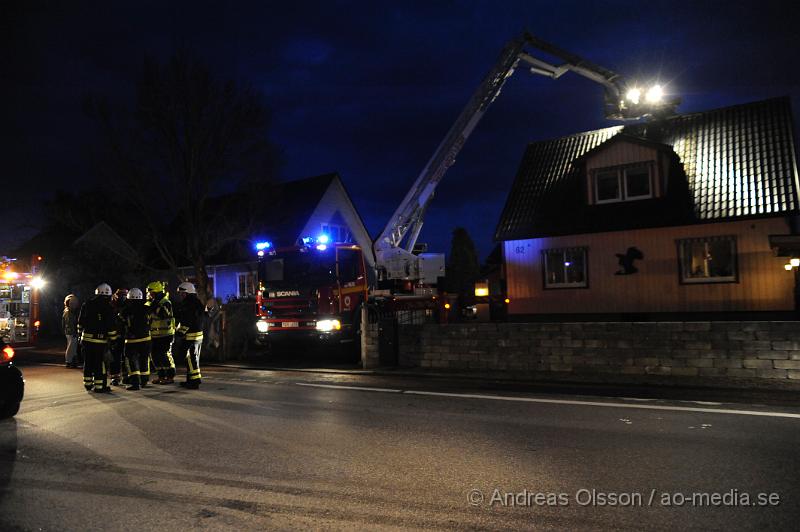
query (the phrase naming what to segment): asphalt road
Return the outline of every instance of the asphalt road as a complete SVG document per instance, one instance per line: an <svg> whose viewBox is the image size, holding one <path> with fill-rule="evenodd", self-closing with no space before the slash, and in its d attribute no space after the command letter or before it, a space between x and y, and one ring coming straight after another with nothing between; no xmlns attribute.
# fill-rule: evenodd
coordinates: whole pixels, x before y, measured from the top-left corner
<svg viewBox="0 0 800 532"><path fill-rule="evenodd" d="M198 392L162 385L132 393L118 388L111 396L85 393L80 371L36 362L19 355L28 386L17 418L0 422L0 530L158 530L375 529L710 530L761 529L795 530L800 513L800 407L784 404L750 404L626 398L495 389L438 380L347 374L204 367L204 384Z"/></svg>

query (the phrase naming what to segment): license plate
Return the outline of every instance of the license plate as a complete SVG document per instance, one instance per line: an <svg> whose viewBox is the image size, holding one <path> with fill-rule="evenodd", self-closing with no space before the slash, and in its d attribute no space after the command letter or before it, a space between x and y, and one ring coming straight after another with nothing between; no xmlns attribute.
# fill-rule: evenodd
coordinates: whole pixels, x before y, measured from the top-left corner
<svg viewBox="0 0 800 532"><path fill-rule="evenodd" d="M293 328L299 327L299 322L282 322L282 327L286 328L295 327Z"/></svg>

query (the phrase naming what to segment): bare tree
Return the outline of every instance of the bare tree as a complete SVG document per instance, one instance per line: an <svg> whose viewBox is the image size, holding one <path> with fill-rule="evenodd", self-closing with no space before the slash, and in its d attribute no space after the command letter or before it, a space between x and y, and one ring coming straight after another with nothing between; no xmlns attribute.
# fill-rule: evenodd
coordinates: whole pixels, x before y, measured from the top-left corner
<svg viewBox="0 0 800 532"><path fill-rule="evenodd" d="M279 160L278 152L267 139L268 113L260 94L253 89L215 78L207 67L182 52L163 64L151 59L146 60L138 87L135 111L129 120L113 116L108 105L97 99L90 100L89 110L101 123L111 149L111 174L134 205L142 227L165 264L177 275L179 265L187 263L193 265L198 285L198 294L204 299L208 292L207 259L228 243L245 238L252 222L258 201L265 197Z"/></svg>

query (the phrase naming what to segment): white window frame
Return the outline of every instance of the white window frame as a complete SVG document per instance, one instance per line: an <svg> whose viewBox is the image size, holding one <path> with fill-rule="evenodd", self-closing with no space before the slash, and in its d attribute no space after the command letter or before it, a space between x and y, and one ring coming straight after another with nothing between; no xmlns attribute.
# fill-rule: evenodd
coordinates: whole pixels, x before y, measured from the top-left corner
<svg viewBox="0 0 800 532"><path fill-rule="evenodd" d="M738 282L738 259L737 238L733 235L723 235L719 236L715 236L691 238L677 240L679 269L680 280L681 284L703 284L726 283L734 283ZM716 276L694 277L687 276L684 267L686 262L685 245L694 243L703 242L705 245L706 254L709 255L709 244L714 241L720 241L725 240L729 242L731 251L731 275L721 276ZM708 273L709 267L707 258L704 262L704 268Z"/></svg>
<svg viewBox="0 0 800 532"><path fill-rule="evenodd" d="M593 182L594 184L594 199L596 204L616 203L617 202L623 201L622 188L620 181L620 174L619 170L614 170L605 168L603 169L599 169L594 172ZM599 187L598 178L600 174L610 174L615 172L617 181L617 193L616 197L608 199L599 200Z"/></svg>
<svg viewBox="0 0 800 532"><path fill-rule="evenodd" d="M553 248L542 250L542 268L544 279L544 289L584 288L588 288L589 284L588 279L588 247L573 246L575 247ZM566 253L570 251L580 251L583 255L583 281L568 283L552 283L548 281L549 276L547 256L551 253L561 252L562 256L561 262L566 269ZM566 271L564 271L564 277L567 277Z"/></svg>
<svg viewBox="0 0 800 532"><path fill-rule="evenodd" d="M646 162L614 167L595 168L592 172L593 197L595 204L604 204L649 199L654 197L653 169L654 165L652 161ZM645 195L630 196L628 193L628 181L627 176L628 172L633 170L646 170L648 174L649 193ZM601 174L609 174L616 173L617 179L617 197L608 199L599 200L599 191L598 176Z"/></svg>
<svg viewBox="0 0 800 532"><path fill-rule="evenodd" d="M258 288L256 276L253 272L247 271L249 272L237 272L237 298L250 297L255 297ZM241 294L241 282L242 278L249 278L253 279L253 283L254 291L252 295L246 294Z"/></svg>
<svg viewBox="0 0 800 532"><path fill-rule="evenodd" d="M625 201L633 201L652 198L653 196L653 189L652 166L653 165L639 166L638 165L625 168L621 171L621 175L624 186ZM646 170L648 177L648 193L644 195L631 196L628 191L628 172L633 170Z"/></svg>

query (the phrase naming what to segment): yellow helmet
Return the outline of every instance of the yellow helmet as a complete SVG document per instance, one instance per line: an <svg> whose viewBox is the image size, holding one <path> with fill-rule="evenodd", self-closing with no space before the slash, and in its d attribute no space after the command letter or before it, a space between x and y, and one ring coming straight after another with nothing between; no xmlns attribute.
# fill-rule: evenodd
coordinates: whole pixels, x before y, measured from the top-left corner
<svg viewBox="0 0 800 532"><path fill-rule="evenodd" d="M154 281L147 285L147 288L146 288L148 292L163 292L164 290L164 286L162 282L158 281Z"/></svg>

